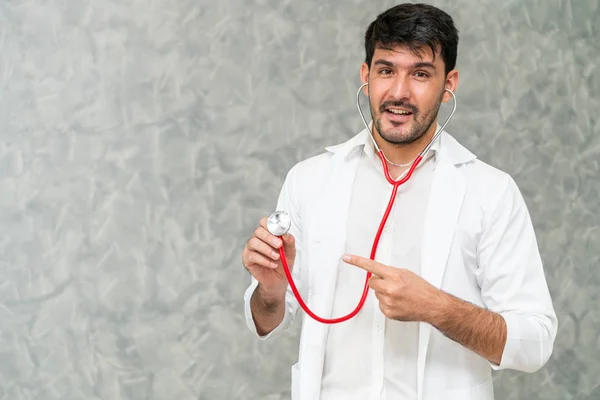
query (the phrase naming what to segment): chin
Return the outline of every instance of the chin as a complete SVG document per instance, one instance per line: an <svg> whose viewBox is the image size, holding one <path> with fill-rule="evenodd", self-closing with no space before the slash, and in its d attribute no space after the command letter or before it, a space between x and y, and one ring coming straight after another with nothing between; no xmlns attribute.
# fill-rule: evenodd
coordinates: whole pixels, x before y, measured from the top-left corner
<svg viewBox="0 0 600 400"><path fill-rule="evenodd" d="M385 139L402 141L410 138L411 134L411 130L407 127L396 127L389 129L384 129L380 135Z"/></svg>
<svg viewBox="0 0 600 400"><path fill-rule="evenodd" d="M411 138L403 136L399 136L395 135L389 136L382 136L382 138L388 143L400 146L407 145L415 141L413 138Z"/></svg>
<svg viewBox="0 0 600 400"><path fill-rule="evenodd" d="M407 145L412 143L420 139L424 135L415 135L408 129L402 129L401 131L395 130L388 130L383 132L385 133L379 135L385 140L390 143L398 145Z"/></svg>

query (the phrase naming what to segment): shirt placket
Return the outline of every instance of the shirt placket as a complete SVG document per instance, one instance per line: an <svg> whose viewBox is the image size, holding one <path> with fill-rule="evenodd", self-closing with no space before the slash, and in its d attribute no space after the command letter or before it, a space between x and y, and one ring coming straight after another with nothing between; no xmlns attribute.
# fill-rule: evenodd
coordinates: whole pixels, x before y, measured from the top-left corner
<svg viewBox="0 0 600 400"><path fill-rule="evenodd" d="M384 373L384 351L385 329L385 317L379 307L379 301L373 301L373 320L372 335L373 339L372 343L373 347L372 352L372 368L373 378L371 396L371 400L379 400L383 389ZM391 256L393 231L394 210L395 204L391 211L381 236L377 250L375 260L383 264L388 264ZM392 189L391 187L387 190L388 196L385 196L382 200L381 215L383 216L388 204Z"/></svg>

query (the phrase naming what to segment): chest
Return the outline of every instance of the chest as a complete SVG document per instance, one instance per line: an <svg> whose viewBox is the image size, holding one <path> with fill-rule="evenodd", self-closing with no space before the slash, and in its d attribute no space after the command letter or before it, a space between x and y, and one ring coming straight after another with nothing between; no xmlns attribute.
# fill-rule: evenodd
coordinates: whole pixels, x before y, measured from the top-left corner
<svg viewBox="0 0 600 400"><path fill-rule="evenodd" d="M431 282L438 282L439 286L453 287L452 291L459 291L458 285L476 285L475 275L477 268L477 243L481 235L482 217L477 201L465 187L446 182L440 183L432 170L430 174L416 175L399 189L375 251L375 259L385 264L409 268ZM383 216L391 199L392 186L373 171L365 168L356 168L355 173L333 180L335 184L324 185L311 196L311 206L303 209L303 221L304 267L308 270L303 275L313 294L323 294L332 290L331 285L345 269L341 258L343 254L350 253L368 257L373 249L373 244ZM459 196L461 189L464 195Z"/></svg>

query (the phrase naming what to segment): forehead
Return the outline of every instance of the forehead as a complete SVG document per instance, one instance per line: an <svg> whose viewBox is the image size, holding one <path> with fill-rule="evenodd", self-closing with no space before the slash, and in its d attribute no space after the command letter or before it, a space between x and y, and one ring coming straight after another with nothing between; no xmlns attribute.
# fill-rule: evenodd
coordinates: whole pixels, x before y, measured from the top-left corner
<svg viewBox="0 0 600 400"><path fill-rule="evenodd" d="M380 46L376 46L373 56L372 62L379 60L389 61L398 64L412 64L420 62L428 62L432 63L436 66L443 66L443 61L439 52L439 45L434 53L428 45L412 48L407 45L397 45L391 48L385 48Z"/></svg>

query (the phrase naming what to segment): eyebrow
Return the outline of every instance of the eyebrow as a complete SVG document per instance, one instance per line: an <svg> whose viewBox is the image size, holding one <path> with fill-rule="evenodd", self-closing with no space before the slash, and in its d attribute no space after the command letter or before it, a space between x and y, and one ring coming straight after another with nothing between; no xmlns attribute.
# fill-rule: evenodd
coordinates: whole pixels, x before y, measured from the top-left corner
<svg viewBox="0 0 600 400"><path fill-rule="evenodd" d="M409 66L409 69L424 68L430 68L434 70L436 69L434 64L430 62L418 62ZM392 67L396 66L391 62L386 60L380 59L379 59L374 61L373 65L383 65L388 67Z"/></svg>

